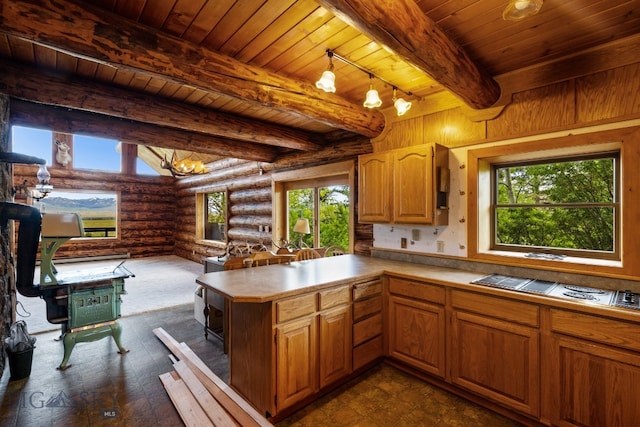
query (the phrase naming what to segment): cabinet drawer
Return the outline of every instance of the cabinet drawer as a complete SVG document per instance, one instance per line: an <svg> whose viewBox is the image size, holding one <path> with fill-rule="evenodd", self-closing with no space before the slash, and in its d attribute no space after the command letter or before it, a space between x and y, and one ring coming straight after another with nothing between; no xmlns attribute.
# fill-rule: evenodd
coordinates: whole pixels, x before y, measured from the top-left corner
<svg viewBox="0 0 640 427"><path fill-rule="evenodd" d="M277 301L276 304L276 322L280 323L307 315L313 314L316 310L316 293L311 293L285 300Z"/></svg>
<svg viewBox="0 0 640 427"><path fill-rule="evenodd" d="M440 304L444 304L445 300L445 291L443 287L427 283L407 280L396 278L389 278L389 292L391 293Z"/></svg>
<svg viewBox="0 0 640 427"><path fill-rule="evenodd" d="M382 336L380 335L375 338L365 342L357 346L353 349L353 369L356 370L375 360L383 355L383 343Z"/></svg>
<svg viewBox="0 0 640 427"><path fill-rule="evenodd" d="M454 290L451 292L452 306L454 308L476 313L486 316L491 316L496 318L536 327L539 327L539 309L537 305L521 302L485 295L469 292Z"/></svg>
<svg viewBox="0 0 640 427"><path fill-rule="evenodd" d="M320 310L324 310L330 308L342 305L348 304L350 300L350 286L344 286L336 288L325 290L319 292L319 306Z"/></svg>
<svg viewBox="0 0 640 427"><path fill-rule="evenodd" d="M354 324L353 335L353 342L354 346L355 346L382 333L382 315L380 313L361 321Z"/></svg>
<svg viewBox="0 0 640 427"><path fill-rule="evenodd" d="M381 281L377 280L376 281L368 282L357 284L353 286L353 300L356 301L360 299L366 298L370 296L381 294L382 290L382 285Z"/></svg>
<svg viewBox="0 0 640 427"><path fill-rule="evenodd" d="M373 314L378 313L382 311L382 295L378 295L364 300L354 302L353 307L353 317L354 323Z"/></svg>
<svg viewBox="0 0 640 427"><path fill-rule="evenodd" d="M624 322L562 310L551 309L551 327L552 331L569 335L610 345L626 348L635 351L640 351L640 341L637 340L640 335L640 325Z"/></svg>

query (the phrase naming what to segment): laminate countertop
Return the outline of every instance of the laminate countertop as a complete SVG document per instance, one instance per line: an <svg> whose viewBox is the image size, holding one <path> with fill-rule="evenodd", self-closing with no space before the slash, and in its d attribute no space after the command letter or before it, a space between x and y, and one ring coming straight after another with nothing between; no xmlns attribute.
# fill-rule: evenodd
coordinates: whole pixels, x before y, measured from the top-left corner
<svg viewBox="0 0 640 427"><path fill-rule="evenodd" d="M300 261L283 264L207 273L196 278L197 283L235 302L263 303L344 283L371 279L386 274L392 274L403 277L429 280L434 283L443 284L466 284L484 275L480 273L413 263L380 259L359 255L348 254L305 261Z"/></svg>

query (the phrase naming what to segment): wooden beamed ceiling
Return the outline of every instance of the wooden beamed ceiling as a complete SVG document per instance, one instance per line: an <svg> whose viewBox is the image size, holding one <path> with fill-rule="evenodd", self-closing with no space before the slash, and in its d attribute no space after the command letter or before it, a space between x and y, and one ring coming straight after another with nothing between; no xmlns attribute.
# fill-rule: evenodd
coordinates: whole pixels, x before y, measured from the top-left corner
<svg viewBox="0 0 640 427"><path fill-rule="evenodd" d="M218 157L234 157L268 162L291 152L312 152L335 142L378 137L386 123L381 111L365 109L360 102L369 82L359 69L334 61L339 89L334 95L319 91L313 83L329 63L324 50L331 49L384 79L376 85L388 108L393 84L416 100L446 90L466 108L483 109L509 101L510 93L546 83L534 71L540 63L547 83L553 81L554 62L575 56L579 51L592 52L605 43L620 43L625 37L632 41L625 46L637 46L640 0L613 0L595 3L585 0L566 0L563 8L547 0L538 16L516 24L503 21L500 15L508 0L466 0L462 2L441 2L433 0L261 0L146 0L138 3L125 0L0 0L0 91L17 100L12 116L13 123L46 125L61 131L116 137L130 143L202 153ZM606 64L590 60L596 71L632 61L629 47ZM564 70L561 79L572 78L571 71ZM589 73L589 69L573 70L574 75Z"/></svg>

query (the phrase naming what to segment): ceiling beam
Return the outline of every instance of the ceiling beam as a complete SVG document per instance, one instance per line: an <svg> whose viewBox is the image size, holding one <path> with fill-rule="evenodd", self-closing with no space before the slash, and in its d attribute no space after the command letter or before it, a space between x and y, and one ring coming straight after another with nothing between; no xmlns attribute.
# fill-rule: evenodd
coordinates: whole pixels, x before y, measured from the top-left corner
<svg viewBox="0 0 640 427"><path fill-rule="evenodd" d="M369 137L374 137L381 133L384 127L384 117L382 113L350 102L337 95L320 91L310 83L302 82L246 64L189 42L89 5L80 5L68 0L0 0L0 32L30 41L80 57L183 85L252 102L284 112L308 118L338 128L354 132Z"/></svg>
<svg viewBox="0 0 640 427"><path fill-rule="evenodd" d="M206 135L199 133L158 126L151 124L116 118L109 116L34 103L11 98L10 107L10 124L31 127L39 127L66 133L81 134L98 137L117 139L127 143L173 149L256 161L273 162L279 157L280 151L274 147Z"/></svg>
<svg viewBox="0 0 640 427"><path fill-rule="evenodd" d="M444 87L459 97L472 108L481 109L491 107L500 97L500 86L485 70L471 60L462 48L448 38L433 21L431 21L413 0L318 0L318 2L344 21L395 53L406 62L415 66L430 76Z"/></svg>
<svg viewBox="0 0 640 427"><path fill-rule="evenodd" d="M305 151L315 151L321 148L318 139L305 132L256 120L251 120L191 105L171 101L160 97L108 86L75 78L67 77L0 60L0 91L15 98L85 111L92 112L194 132L199 132L218 137Z"/></svg>

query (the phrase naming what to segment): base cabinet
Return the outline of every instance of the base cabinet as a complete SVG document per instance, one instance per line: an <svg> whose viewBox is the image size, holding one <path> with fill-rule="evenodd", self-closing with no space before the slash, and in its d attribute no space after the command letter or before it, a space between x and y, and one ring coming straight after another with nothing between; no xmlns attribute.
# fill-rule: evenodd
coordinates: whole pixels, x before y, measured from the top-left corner
<svg viewBox="0 0 640 427"><path fill-rule="evenodd" d="M276 403L277 407L288 407L317 391L318 387L317 365L318 343L316 315L299 320L277 327L277 399Z"/></svg>
<svg viewBox="0 0 640 427"><path fill-rule="evenodd" d="M551 337L551 354L552 366L545 377L549 379L551 418L552 424L560 426L627 426L638 425L640 418L640 409L638 392L640 381L640 342L637 338L640 334L640 326L636 324L621 322L560 310L551 310L551 321L553 333Z"/></svg>
<svg viewBox="0 0 640 427"><path fill-rule="evenodd" d="M446 321L444 304L444 289L433 285L391 278L389 282L390 293L389 297L388 326L389 356L401 361L415 368L442 378L445 378L445 325Z"/></svg>
<svg viewBox="0 0 640 427"><path fill-rule="evenodd" d="M451 381L455 384L520 412L537 417L539 413L540 389L540 375L539 356L540 348L538 306L531 304L527 304L468 292L452 291L452 326L450 345Z"/></svg>

